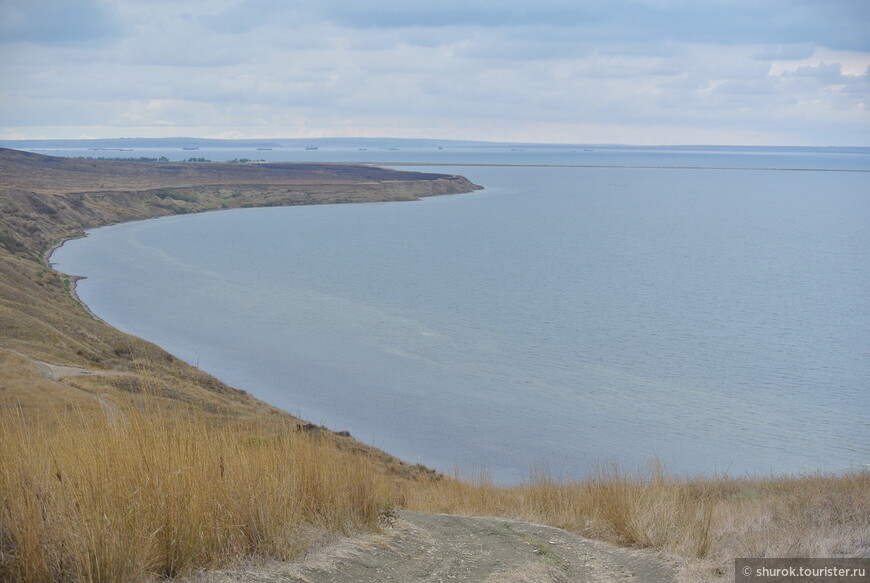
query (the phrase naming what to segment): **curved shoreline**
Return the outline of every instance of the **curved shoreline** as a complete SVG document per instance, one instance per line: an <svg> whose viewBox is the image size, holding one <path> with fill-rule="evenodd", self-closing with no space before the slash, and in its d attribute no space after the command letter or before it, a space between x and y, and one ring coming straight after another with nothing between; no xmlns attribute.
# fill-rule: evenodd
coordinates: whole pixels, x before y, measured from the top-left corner
<svg viewBox="0 0 870 583"><path fill-rule="evenodd" d="M236 208L418 200L433 196L474 192L480 188L461 176L366 167L347 164L169 164L81 160L0 148L0 163L2 210L0 214L0 273L5 285L0 285L0 317L4 321L3 342L20 346L32 358L60 365L123 371L134 384L117 388L119 400L160 378L164 397L210 414L276 419L275 414L300 422L297 418L178 359L154 343L124 332L104 321L84 302L76 287L82 276L55 270L54 253L68 241L87 236L91 229L140 220ZM7 381L15 391L0 396L26 393L34 386L24 378L2 376L0 383Z"/></svg>
<svg viewBox="0 0 870 583"><path fill-rule="evenodd" d="M87 276L69 274L55 269L54 264L51 260L52 255L68 242L87 237L89 230L124 223L132 223L151 220L165 216L179 216L183 214L203 214L213 212L236 210L243 208L269 208L272 204L261 204L256 206L246 207L216 208L208 208L191 213L178 213L167 215L158 215L119 221L108 222L90 227L83 228L80 233L63 237L47 248L41 255L42 262L44 266L60 276L67 285L66 288L69 295L90 317L116 330L119 330L95 314L91 308L83 301L77 292L77 282L86 279ZM446 196L462 194L469 194L486 188L472 183L462 176L444 174L443 177L451 180L460 179L465 181L471 186L470 190L458 192L436 193L425 193L412 200L420 200L434 196ZM312 200L294 206L317 206L323 204L349 204L346 201L317 202ZM350 202L350 204L364 204L368 202L406 202L410 199L388 199L378 200ZM444 180L440 178L434 181L439 183ZM147 342L151 342L141 338L139 339Z"/></svg>
<svg viewBox="0 0 870 583"><path fill-rule="evenodd" d="M111 325L95 314L91 309L80 297L77 292L77 282L88 278L86 276L82 276L63 274L65 281L69 282L68 291L73 300L75 300L81 307L85 311L93 318L107 325Z"/></svg>
<svg viewBox="0 0 870 583"><path fill-rule="evenodd" d="M235 377L237 382L231 383L239 387L252 387L254 390L259 392L260 388L255 384L250 382L248 378L240 379L239 377ZM186 356L187 359L191 364L197 360L199 348L194 344L193 350L181 349ZM492 174L487 173L483 174L479 174L479 176L486 176L486 181L496 188L495 192L499 192L499 183L496 179L496 172ZM343 422L335 424L336 429L352 428L356 432L354 425L358 426L362 426L362 422L356 421L342 426ZM394 440L392 446L391 444L390 449L395 448L395 451L402 452L407 450L402 449L406 442L398 440ZM300 411L295 406L296 402L286 402L278 406L286 407L291 411L296 412ZM437 206L455 206L455 203L462 205L462 199L454 199L454 203L452 203L448 200L443 201ZM316 231L311 231L308 236L307 239L316 243L319 238ZM416 214L421 214L425 216L426 212L425 209L420 209L418 206L418 211L413 211L413 207L403 207L411 210ZM787 178L790 182L797 179L797 177L793 175L789 177L787 176L779 175L784 182ZM357 242L365 240L362 235L354 235ZM713 175L709 174L705 175L708 180L715 180L715 172ZM440 467L447 467L446 465L435 462L430 462L434 465ZM481 224L484 222L476 218L471 224ZM281 397L278 397L273 401L276 405L280 403ZM406 454L402 456L406 459L413 459L413 457ZM319 412L311 416L319 420ZM160 309L160 304L155 304L153 309ZM184 221L179 221L175 224L181 225L186 224ZM464 199L469 203L476 199L468 198L470 199ZM262 214L268 216L272 213L266 212L262 212ZM202 364L207 367L205 356ZM751 176L744 176L745 179L751 179ZM201 340L206 341L209 339L204 337ZM319 263L313 263L312 266L317 266ZM287 376L283 377L292 379L294 377ZM219 258L223 256L219 254L215 257ZM266 269L269 267L264 265L262 269ZM320 380L321 377L311 377ZM223 255L224 258L229 257L229 255ZM510 173L507 175L511 176L514 174ZM186 229L181 226L182 231ZM87 285L91 285L95 282L92 282ZM480 179L477 181L482 181L485 179ZM220 358L216 362L220 363ZM324 406L323 409L329 411ZM88 287L85 291L92 288ZM431 248L436 248L435 246L431 246ZM348 209L346 210L350 211L353 209ZM224 222L222 218L220 222ZM640 175L642 180L643 175ZM502 246L501 249L506 248ZM330 417L323 417L327 419ZM217 372L219 369L215 369ZM94 235L96 238L96 233Z"/></svg>
<svg viewBox="0 0 870 583"><path fill-rule="evenodd" d="M91 308L83 301L77 292L77 283L82 280L87 279L87 276L74 275L59 271L55 269L51 258L54 253L69 241L87 237L87 232L83 232L81 235L64 237L47 249L42 255L43 263L47 268L60 275L65 284L65 288L70 297L92 318L110 327L111 325L95 314Z"/></svg>

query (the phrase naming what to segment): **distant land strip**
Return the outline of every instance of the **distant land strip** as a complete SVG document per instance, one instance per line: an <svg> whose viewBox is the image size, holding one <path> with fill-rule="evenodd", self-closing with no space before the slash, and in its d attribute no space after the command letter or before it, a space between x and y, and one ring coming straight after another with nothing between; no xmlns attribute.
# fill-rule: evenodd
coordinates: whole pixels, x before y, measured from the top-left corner
<svg viewBox="0 0 870 583"><path fill-rule="evenodd" d="M685 170L727 170L750 171L775 171L798 172L837 172L870 173L870 169L838 169L816 168L789 168L767 167L738 167L682 166L638 165L564 164L497 163L469 163L431 162L409 162L372 161L368 162L354 162L354 164L388 166L477 167L510 167L573 168L601 168L624 169L662 169Z"/></svg>

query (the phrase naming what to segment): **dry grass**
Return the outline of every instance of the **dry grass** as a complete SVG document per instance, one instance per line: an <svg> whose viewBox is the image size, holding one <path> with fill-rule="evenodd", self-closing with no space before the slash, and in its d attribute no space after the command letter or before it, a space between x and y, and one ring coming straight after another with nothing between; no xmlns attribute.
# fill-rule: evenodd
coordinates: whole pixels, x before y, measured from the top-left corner
<svg viewBox="0 0 870 583"><path fill-rule="evenodd" d="M514 487L495 487L484 475L462 480L453 479L407 488L404 493L405 507L417 511L500 516L542 523L623 545L656 549L681 563L684 578L698 581L733 576L733 559L739 557L825 557L870 555L870 471L831 476L819 475L801 477L678 479L667 475L657 463L646 470L632 474L613 467L600 468L584 481L562 482L554 480L546 471L535 472L527 483Z"/></svg>
<svg viewBox="0 0 870 583"><path fill-rule="evenodd" d="M196 567L214 566L251 555L289 559L327 533L348 533L375 527L381 510L391 507L392 485L366 457L338 450L327 436L307 436L288 424L285 431L261 430L249 424L215 426L201 418L137 412L126 410L123 423L109 424L102 414L67 415L53 423L32 423L10 409L0 414L0 581L58 581L123 582L181 575Z"/></svg>
<svg viewBox="0 0 870 583"><path fill-rule="evenodd" d="M332 434L299 432L294 424L279 428L249 419L229 422L194 414L129 407L120 422L110 423L97 412L63 413L51 423L30 420L11 408L0 413L0 581L143 581L153 577L176 577L201 567L213 567L252 557L292 558L328 533L351 533L375 527L381 511L397 506L421 511L508 517L544 523L623 545L655 549L680 561L685 580L730 579L735 557L794 556L867 556L870 552L870 472L832 476L687 480L670 477L657 465L632 475L614 467L601 468L585 481L561 482L544 471L535 472L527 483L514 487L496 487L484 474L468 479L404 481L399 492L375 459L339 448Z"/></svg>
<svg viewBox="0 0 870 583"><path fill-rule="evenodd" d="M0 343L0 370L4 371L0 377L0 409L14 405L23 410L24 415L31 419L41 418L46 422L53 420L53 413L65 409L86 409L96 412L100 410L99 405L96 401L85 394L68 389L40 376L34 363L19 355L8 351Z"/></svg>

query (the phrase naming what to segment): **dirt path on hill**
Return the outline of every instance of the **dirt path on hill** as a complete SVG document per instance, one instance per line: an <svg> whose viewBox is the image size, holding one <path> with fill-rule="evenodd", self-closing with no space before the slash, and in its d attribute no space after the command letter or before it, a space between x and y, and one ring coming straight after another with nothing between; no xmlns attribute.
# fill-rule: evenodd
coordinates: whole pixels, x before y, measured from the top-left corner
<svg viewBox="0 0 870 583"><path fill-rule="evenodd" d="M121 414L115 404L104 396L70 385L61 381L64 377L75 376L89 376L98 374L103 375L117 375L120 373L113 371L96 371L83 368L58 365L47 363L34 359L30 358L31 361L35 363L41 375L45 378L63 386L71 390L79 392L88 396L98 401L101 405L107 417L111 423L115 422Z"/></svg>
<svg viewBox="0 0 870 583"><path fill-rule="evenodd" d="M675 581L674 569L653 553L617 547L583 538L560 529L505 519L426 514L402 511L394 525L384 529L384 533L343 540L315 549L299 562L255 564L228 570L203 572L187 579L186 583L550 583L615 583L619 582L668 583Z"/></svg>
<svg viewBox="0 0 870 583"><path fill-rule="evenodd" d="M34 364L42 377L69 390L85 395L99 402L103 408L106 415L110 422L114 423L121 415L116 405L104 396L73 386L62 381L63 378L73 376L82 376L101 375L114 376L122 374L116 371L93 370L84 368L51 364L38 360L18 351L6 348L2 349L15 354L28 360Z"/></svg>

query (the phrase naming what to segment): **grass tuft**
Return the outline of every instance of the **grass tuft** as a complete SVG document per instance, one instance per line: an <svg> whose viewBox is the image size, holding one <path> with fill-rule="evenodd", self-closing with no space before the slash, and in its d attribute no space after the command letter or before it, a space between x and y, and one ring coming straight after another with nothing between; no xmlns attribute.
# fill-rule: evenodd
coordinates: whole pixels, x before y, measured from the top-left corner
<svg viewBox="0 0 870 583"><path fill-rule="evenodd" d="M447 479L407 487L402 496L407 508L415 511L497 516L546 524L625 546L654 549L679 561L687 578L705 580L710 573L733 574L733 558L781 556L809 557L866 556L870 553L870 472L859 471L835 475L691 479L670 477L657 462L644 470L632 474L612 465L595 468L587 479L575 481L557 481L544 469L535 470L527 482L513 487L495 487L486 475Z"/></svg>
<svg viewBox="0 0 870 583"><path fill-rule="evenodd" d="M0 413L0 581L51 581L122 582L143 580L150 576L174 578L200 567L214 567L244 557L291 558L328 533L349 533L376 528L379 514L393 505L391 485L365 456L341 451L327 440L296 432L294 426L268 431L241 424L216 425L193 416L149 415L130 409L124 412L123 421L111 424L101 414L66 416L52 424L32 424L9 409Z"/></svg>

